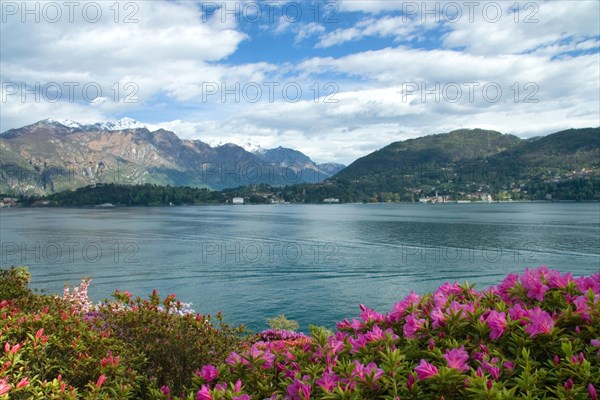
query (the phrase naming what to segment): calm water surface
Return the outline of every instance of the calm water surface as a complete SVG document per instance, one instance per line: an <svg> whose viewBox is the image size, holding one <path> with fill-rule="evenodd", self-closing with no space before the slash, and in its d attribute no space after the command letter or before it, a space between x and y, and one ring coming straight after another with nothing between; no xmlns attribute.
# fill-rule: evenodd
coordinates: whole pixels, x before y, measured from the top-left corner
<svg viewBox="0 0 600 400"><path fill-rule="evenodd" d="M51 292L61 292L65 282L78 283L81 278L92 276L90 294L95 301L108 297L117 288L130 290L137 295L147 295L156 287L162 294L175 293L199 312L212 314L221 309L228 321L243 323L256 330L264 328L266 318L281 314L300 322L303 330L311 323L333 327L336 321L358 315L360 302L384 313L411 291L424 292L433 290L445 281L474 282L480 289L499 282L506 274L545 264L552 268L578 275L600 272L600 203L497 203L493 204L395 205L299 205L84 209L1 209L0 217L1 266L28 265L32 274L32 286Z"/></svg>

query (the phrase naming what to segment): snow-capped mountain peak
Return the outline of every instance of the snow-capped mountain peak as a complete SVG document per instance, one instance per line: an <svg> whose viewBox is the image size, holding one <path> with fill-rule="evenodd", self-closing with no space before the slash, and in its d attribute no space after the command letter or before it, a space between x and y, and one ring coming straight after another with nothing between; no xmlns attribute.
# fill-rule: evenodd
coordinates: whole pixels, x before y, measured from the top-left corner
<svg viewBox="0 0 600 400"><path fill-rule="evenodd" d="M247 151L254 154L261 154L266 150L258 144L252 142L250 139L238 138L233 138L233 140L221 141L210 141L208 144L213 147L218 147L233 143Z"/></svg>
<svg viewBox="0 0 600 400"><path fill-rule="evenodd" d="M81 123L68 119L53 119L49 118L43 121L41 122L43 122L54 125L58 124L61 125L71 128L81 128L83 125Z"/></svg>
<svg viewBox="0 0 600 400"><path fill-rule="evenodd" d="M146 125L140 122L130 118L125 117L116 121L99 122L93 125L98 126L105 130L118 130L131 129L146 128Z"/></svg>
<svg viewBox="0 0 600 400"><path fill-rule="evenodd" d="M130 129L146 128L146 125L133 119L127 117L114 121L108 121L85 124L68 119L47 119L42 122L54 125L58 124L69 128L85 130L97 130L114 131Z"/></svg>

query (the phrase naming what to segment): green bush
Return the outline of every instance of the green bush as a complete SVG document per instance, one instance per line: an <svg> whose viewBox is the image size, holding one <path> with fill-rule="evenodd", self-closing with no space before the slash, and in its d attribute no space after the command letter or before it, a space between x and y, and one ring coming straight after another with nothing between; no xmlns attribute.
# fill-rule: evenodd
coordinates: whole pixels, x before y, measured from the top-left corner
<svg viewBox="0 0 600 400"><path fill-rule="evenodd" d="M275 330L296 331L300 328L298 322L287 319L283 314L266 320L270 328Z"/></svg>
<svg viewBox="0 0 600 400"><path fill-rule="evenodd" d="M116 301L103 304L94 312L93 322L96 329L109 331L132 351L143 356L144 362L137 367L149 377L150 386L145 389L168 386L173 393L180 393L191 384L193 373L203 365L219 360L224 360L231 352L242 349L242 336L245 330L242 326L233 328L224 323L220 312L216 317L216 326L210 317L193 313L172 294L162 299L155 290L148 299L137 298L133 301L130 294L117 292L115 296Z"/></svg>
<svg viewBox="0 0 600 400"><path fill-rule="evenodd" d="M162 300L155 291L148 300L139 298L132 302L128 293L115 293L116 300L93 306L87 296L88 279L71 291L67 286L62 297L34 294L28 287L29 275L25 267L0 271L0 342L5 346L0 363L0 399L151 399L163 396L160 387L168 386L172 392L183 392L189 388L197 370L204 364L224 359L232 351L241 351L244 327L232 328L223 323L220 313L216 318L217 326L213 325L211 317L194 314L171 295Z"/></svg>

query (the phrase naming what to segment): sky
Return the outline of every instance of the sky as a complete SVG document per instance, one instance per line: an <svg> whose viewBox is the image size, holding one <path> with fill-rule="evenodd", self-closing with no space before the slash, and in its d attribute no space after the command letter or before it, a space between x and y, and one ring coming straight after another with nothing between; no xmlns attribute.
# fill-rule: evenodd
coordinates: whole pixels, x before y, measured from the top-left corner
<svg viewBox="0 0 600 400"><path fill-rule="evenodd" d="M600 126L600 2L596 0L560 1L433 1L353 0L311 1L73 1L27 2L2 0L0 42L0 132L48 118L73 120L83 123L132 118L148 125L151 129L166 128L184 139L198 139L214 145L228 142L249 146L297 148L318 162L334 161L346 164L394 141L465 128L491 129L525 138L552 133L563 129Z"/></svg>

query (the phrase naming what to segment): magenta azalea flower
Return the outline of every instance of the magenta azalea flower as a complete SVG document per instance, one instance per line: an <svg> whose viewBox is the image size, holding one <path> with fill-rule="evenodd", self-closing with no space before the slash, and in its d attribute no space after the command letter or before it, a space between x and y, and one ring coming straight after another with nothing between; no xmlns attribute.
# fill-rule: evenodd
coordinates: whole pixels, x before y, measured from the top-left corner
<svg viewBox="0 0 600 400"><path fill-rule="evenodd" d="M422 360L421 358L420 363L416 368L415 366L415 372L417 372L417 376L419 380L424 380L432 377L437 375L438 373L438 369L433 365L427 362L423 359Z"/></svg>
<svg viewBox="0 0 600 400"><path fill-rule="evenodd" d="M213 400L212 396L207 385L203 385L199 391L198 391L196 396L196 400Z"/></svg>
<svg viewBox="0 0 600 400"><path fill-rule="evenodd" d="M353 375L358 376L362 381L368 378L372 381L377 381L384 373L383 369L378 368L376 364L372 362L365 366L361 363L357 361L354 362L356 366L353 372Z"/></svg>
<svg viewBox="0 0 600 400"><path fill-rule="evenodd" d="M544 294L550 289L544 282L544 273L548 269L544 267L541 267L536 270L530 270L526 269L525 273L521 277L521 281L522 285L527 291L527 296L530 298L535 299L541 302L544 298Z"/></svg>
<svg viewBox="0 0 600 400"><path fill-rule="evenodd" d="M240 355L234 352L231 352L229 357L225 360L227 364L232 365L230 366L235 366L239 364L249 365L249 362L241 357Z"/></svg>
<svg viewBox="0 0 600 400"><path fill-rule="evenodd" d="M381 322L384 320L384 316L367 307L360 303L360 307L362 311L360 315L362 320L364 323L375 322Z"/></svg>
<svg viewBox="0 0 600 400"><path fill-rule="evenodd" d="M488 316L486 321L488 326L491 330L489 337L493 340L500 338L504 333L506 329L506 315L504 312L500 312L492 310Z"/></svg>
<svg viewBox="0 0 600 400"><path fill-rule="evenodd" d="M410 390L414 384L415 383L415 379L413 373L409 374L407 382L407 388Z"/></svg>
<svg viewBox="0 0 600 400"><path fill-rule="evenodd" d="M525 328L525 332L529 333L530 337L534 337L540 334L548 334L552 333L554 326L554 321L550 315L545 311L543 311L540 307L536 307L536 308L532 310L530 318L530 324Z"/></svg>
<svg viewBox="0 0 600 400"><path fill-rule="evenodd" d="M399 322L405 314L407 309L418 304L422 298L414 292L411 292L408 296L398 303L394 304L392 311L387 318L389 322Z"/></svg>
<svg viewBox="0 0 600 400"><path fill-rule="evenodd" d="M509 296L509 292L517 283L519 279L519 277L517 274L511 273L498 285L497 290L499 294L504 300L508 300Z"/></svg>
<svg viewBox="0 0 600 400"><path fill-rule="evenodd" d="M408 338L414 338L417 331L423 327L425 323L425 319L417 319L411 314L406 317L406 322L403 327L404 336Z"/></svg>
<svg viewBox="0 0 600 400"><path fill-rule="evenodd" d="M339 380L339 379L338 375L332 372L328 372L327 371L323 372L322 377L316 381L316 384L321 387L321 388L327 392L330 392L336 388L338 384Z"/></svg>
<svg viewBox="0 0 600 400"><path fill-rule="evenodd" d="M287 387L288 398L292 400L309 400L311 392L311 385L308 384L297 379L295 379L294 382Z"/></svg>
<svg viewBox="0 0 600 400"><path fill-rule="evenodd" d="M515 321L520 320L522 324L524 324L524 320L525 318L529 318L530 314L530 310L523 308L520 304L516 304L516 305L509 309L509 315L511 319Z"/></svg>
<svg viewBox="0 0 600 400"><path fill-rule="evenodd" d="M588 393L591 400L597 400L598 398L596 390L593 384L591 382L588 386Z"/></svg>
<svg viewBox="0 0 600 400"><path fill-rule="evenodd" d="M446 320L446 316L445 315L440 308L441 307L436 307L430 312L430 317L432 321L432 327L435 329L445 325Z"/></svg>
<svg viewBox="0 0 600 400"><path fill-rule="evenodd" d="M469 369L467 363L469 356L468 352L464 350L464 346L462 346L458 349L447 350L443 357L446 359L448 368L453 368L459 371L464 372Z"/></svg>
<svg viewBox="0 0 600 400"><path fill-rule="evenodd" d="M200 374L202 377L206 382L210 382L219 376L219 372L218 372L217 368L212 365L208 364L210 365L206 365L201 368Z"/></svg>

